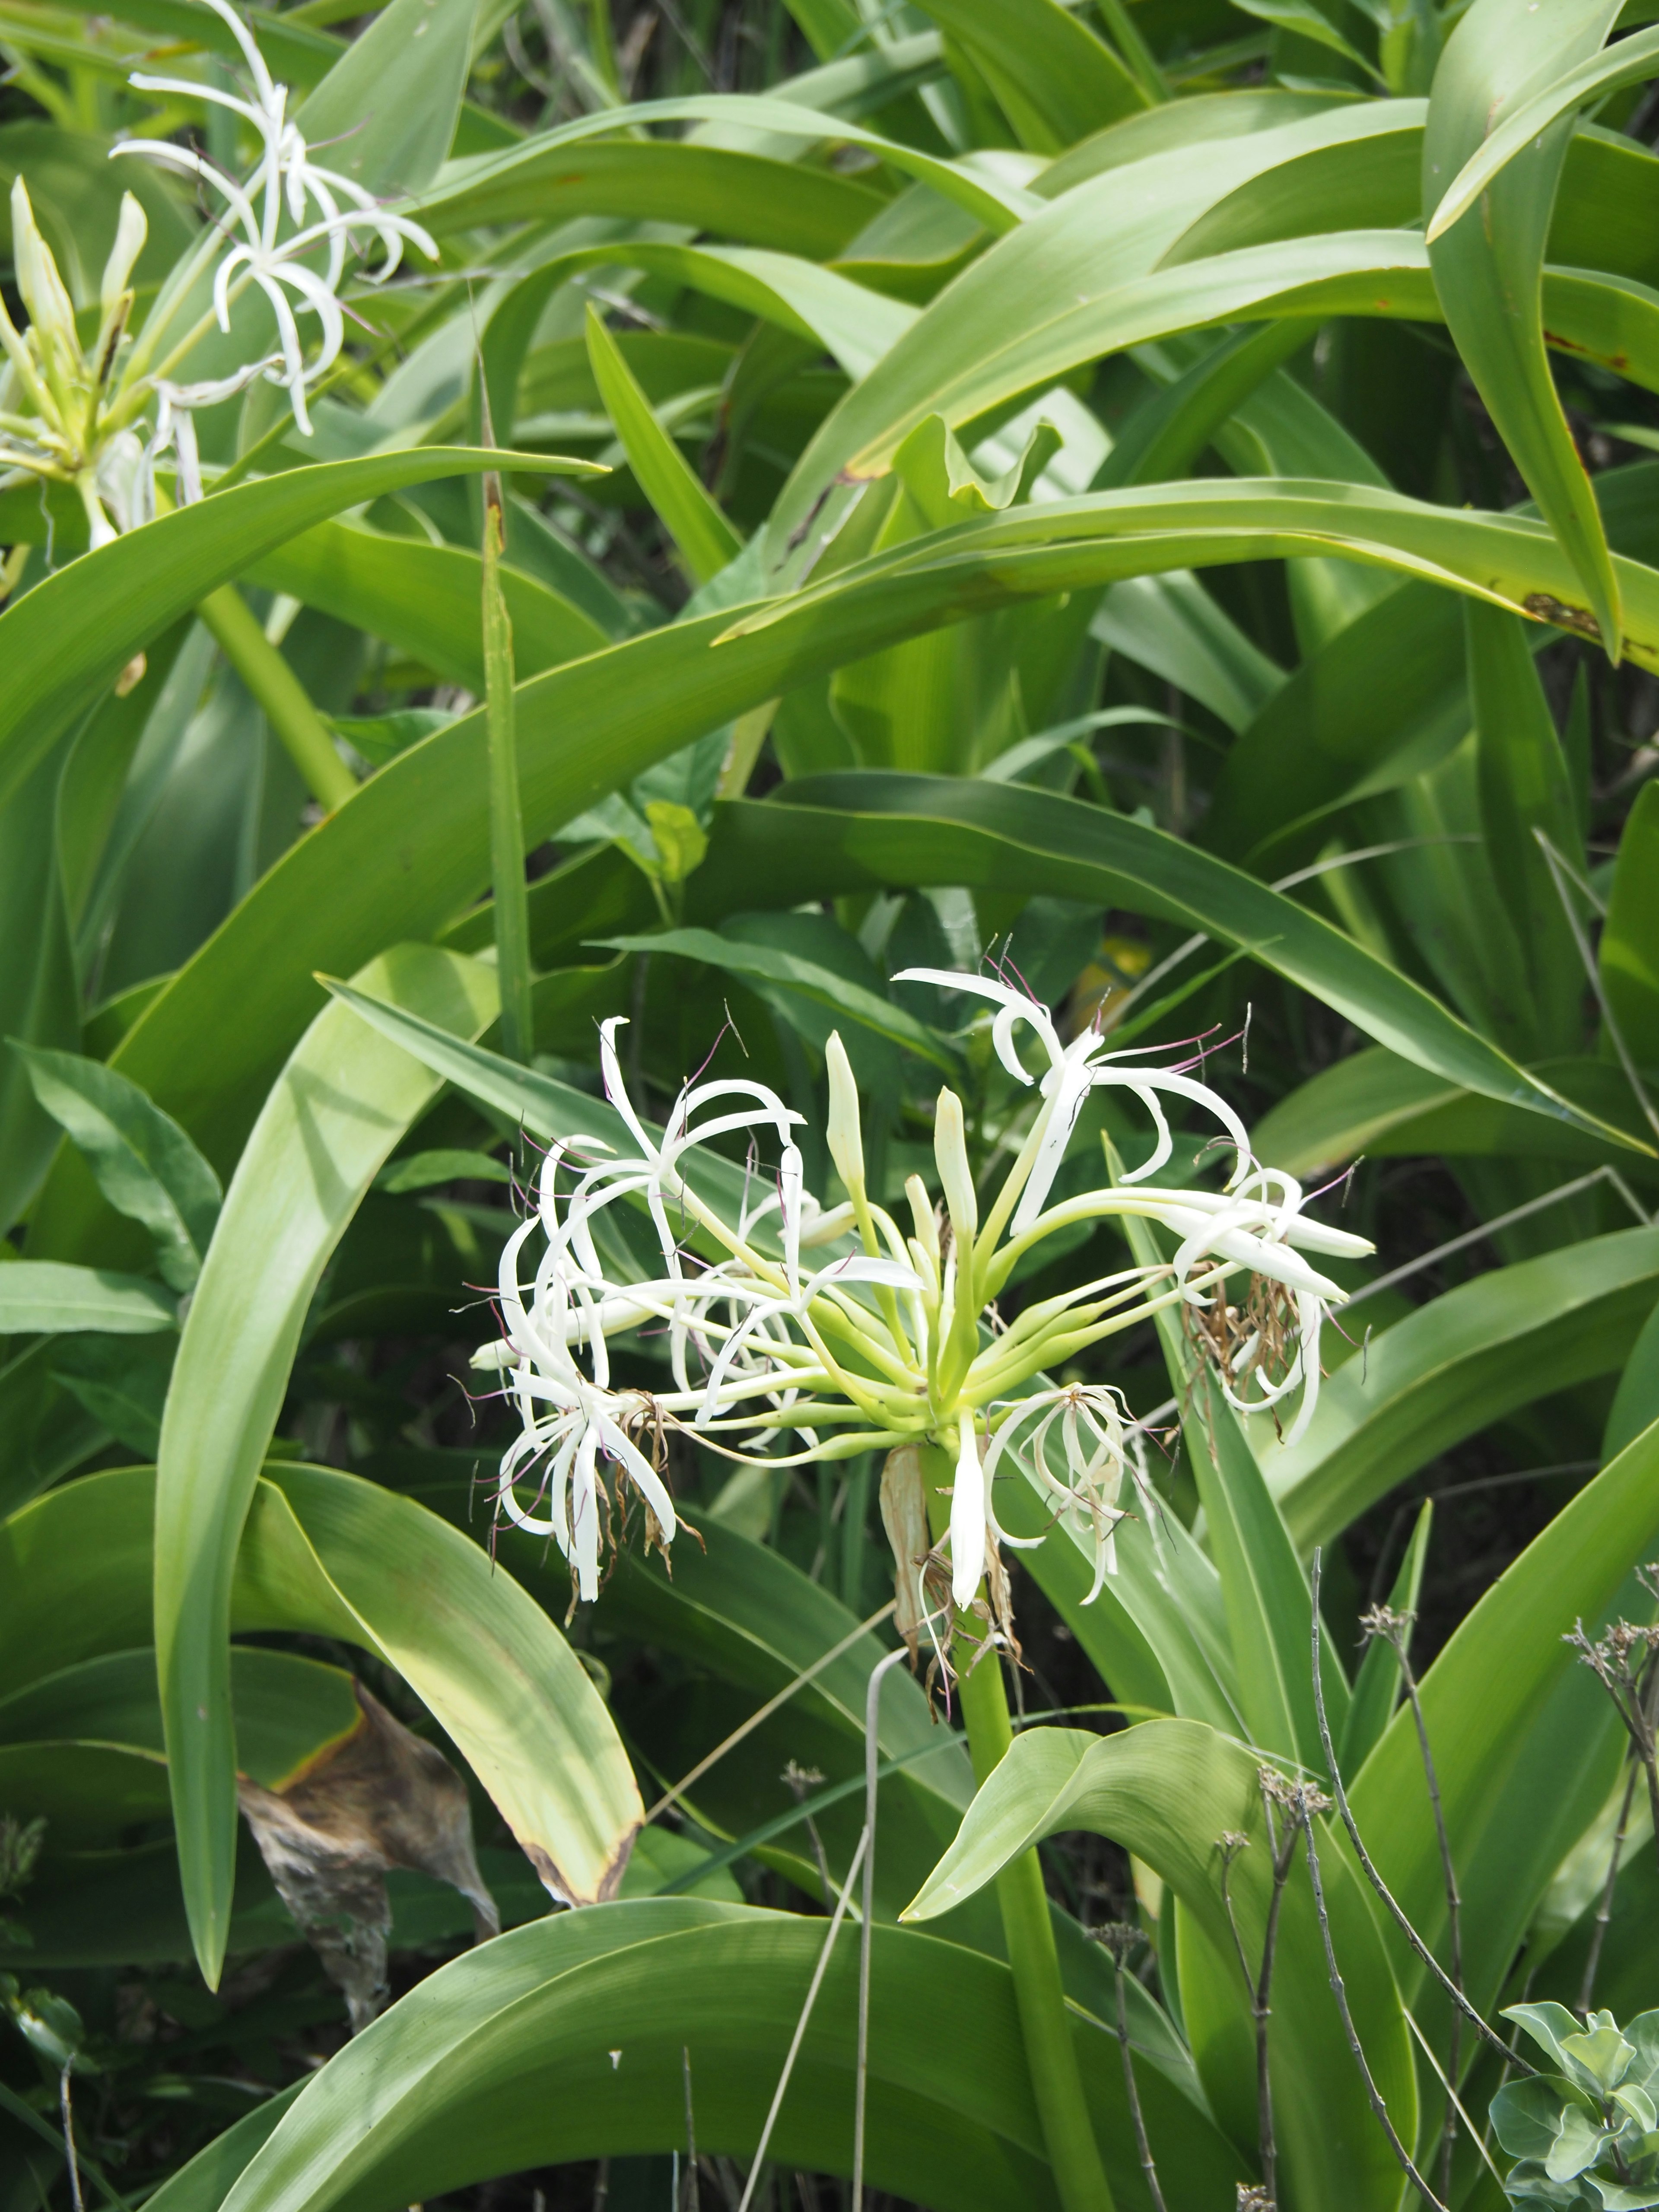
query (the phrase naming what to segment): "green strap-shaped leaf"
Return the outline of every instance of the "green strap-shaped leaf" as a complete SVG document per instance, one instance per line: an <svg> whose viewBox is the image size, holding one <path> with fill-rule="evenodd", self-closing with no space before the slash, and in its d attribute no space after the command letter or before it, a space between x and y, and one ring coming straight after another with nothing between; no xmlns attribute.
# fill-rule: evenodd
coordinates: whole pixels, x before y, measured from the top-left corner
<svg viewBox="0 0 1659 2212"><path fill-rule="evenodd" d="M500 467L505 457L495 453L428 447L296 469L183 507L64 567L0 614L0 650L9 676L0 712L0 804L10 798L68 723L106 691L122 668L177 616L278 544L336 514L405 486ZM592 463L515 454L508 465L515 470L554 474L593 474Z"/></svg>
<svg viewBox="0 0 1659 2212"><path fill-rule="evenodd" d="M1024 143L1043 151L1059 151L1147 105L1147 95L1118 58L1079 20L1054 0L930 0L927 11L947 34L961 41L993 88Z"/></svg>
<svg viewBox="0 0 1659 2212"><path fill-rule="evenodd" d="M1632 1056L1641 1068L1659 1069L1659 785L1650 781L1639 793L1622 833L1608 911L1599 948L1600 973L1608 1009Z"/></svg>
<svg viewBox="0 0 1659 2212"><path fill-rule="evenodd" d="M271 1092L233 1180L185 1328L162 1427L156 1504L155 1632L183 1881L198 1954L210 1981L217 1979L228 1923L235 1843L234 1740L228 1695L231 1582L245 1517L282 1403L307 1310L327 1260L380 1167L437 1088L427 1069L365 1029L344 1009L330 1006L317 1018ZM496 1011L494 973L459 957L406 946L375 963L369 978L391 997L415 1005L462 1035L476 1035Z"/></svg>
<svg viewBox="0 0 1659 2212"><path fill-rule="evenodd" d="M1550 840L1569 869L1582 877L1585 866L1565 753L1531 656L1525 625L1493 608L1465 603L1470 706L1475 720L1480 814L1487 856L1516 940L1524 950L1530 1000L1517 1024L1518 1034L1534 1039L1526 1058L1572 1049L1583 1034L1583 970L1561 893L1569 884L1558 878L1539 842L1540 834Z"/></svg>
<svg viewBox="0 0 1659 2212"><path fill-rule="evenodd" d="M330 147L329 163L377 198L417 192L433 179L450 153L470 69L477 0L390 0L303 102L301 127L310 145Z"/></svg>
<svg viewBox="0 0 1659 2212"><path fill-rule="evenodd" d="M1580 1619L1593 1632L1618 1602L1634 1566L1651 1556L1659 1519L1659 1428L1639 1437L1562 1510L1462 1620L1422 1680L1422 1707L1433 1747L1452 1858L1473 1893L1477 1850L1510 1848L1526 1839L1503 1834L1518 1808L1504 1802L1505 1783L1528 1753L1538 1719L1569 1678L1591 1693L1557 1744L1545 1743L1522 1826L1539 1821L1560 1796L1560 1762L1577 1735L1582 1747L1601 1721L1616 1725L1604 1698L1583 1675L1563 1638ZM1442 1869L1412 1716L1402 1708L1349 1789L1354 1812L1370 1852L1405 1911L1431 1946L1443 1929L1445 1910ZM1512 1881L1469 1969L1477 1997L1507 1970L1516 1938L1556 1861L1547 1854L1547 1863L1530 1869L1534 1888ZM1423 1976L1401 1943L1395 1961L1408 1997ZM1593 1792L1583 1818L1590 1818L1601 1800ZM1641 1602L1632 1584L1628 1601Z"/></svg>
<svg viewBox="0 0 1659 2212"><path fill-rule="evenodd" d="M590 301L586 315L588 355L600 393L638 483L673 540L695 585L708 583L737 555L743 543L654 416L595 305Z"/></svg>
<svg viewBox="0 0 1659 2212"><path fill-rule="evenodd" d="M1252 1134L1261 1159L1310 1181L1319 1170L1340 1169L1360 1152L1374 1157L1443 1155L1485 1157L1500 1153L1563 1161L1579 1166L1614 1163L1644 1187L1654 1179L1655 1164L1632 1158L1590 1133L1452 1088L1443 1079L1378 1048L1370 1048L1333 1064L1293 1091L1257 1124ZM1577 1055L1540 1063L1533 1072L1602 1122L1615 1123L1639 1139L1650 1133L1622 1071L1612 1062Z"/></svg>
<svg viewBox="0 0 1659 2212"><path fill-rule="evenodd" d="M1483 1093L1571 1121L1583 1117L1462 1023L1431 996L1340 931L1279 892L1163 833L1121 817L1024 788L871 772L810 779L785 787L782 798L818 817L819 848L826 863L836 847L864 866L872 883L955 882L990 890L1037 884L1038 854L1048 868L1047 886L1056 894L1128 907L1231 943L1322 1000L1402 1057Z"/></svg>
<svg viewBox="0 0 1659 2212"><path fill-rule="evenodd" d="M1364 1358L1348 1360L1324 1386L1310 1431L1294 1447L1261 1439L1258 1449L1295 1540L1303 1553L1332 1540L1386 1492L1463 1438L1552 1393L1620 1368L1659 1291L1659 1229L1633 1229L1589 1239L1483 1275L1439 1297L1370 1340Z"/></svg>
<svg viewBox="0 0 1659 2212"><path fill-rule="evenodd" d="M570 2160L684 2148L686 2071L693 2085L698 2149L751 2157L823 1940L823 1921L678 1898L621 1904L532 1923L439 1970L316 2074L224 2200L224 2212L319 2212L345 2198L402 2203L417 2179L434 2194L494 2174ZM952 2212L1059 2212L1024 2065L1007 1969L974 1953L909 1930L878 1927L873 1935L866 2184ZM844 1929L824 1978L770 2147L781 2164L849 2172L859 1953ZM1142 2066L1137 2081L1164 2183L1177 2203L1225 2202L1241 2170L1209 2121L1153 2068ZM1115 2035L1074 2015L1073 2027L1109 2179L1122 2203L1133 2203L1139 2173ZM917 2036L915 2020L936 2015L974 2023L971 2039ZM167 2212L210 2212L207 2201L175 2185Z"/></svg>
<svg viewBox="0 0 1659 2212"><path fill-rule="evenodd" d="M1510 106L1466 162L1431 210L1426 234L1431 246L1462 219L1504 167L1563 115L1588 106L1624 85L1642 82L1659 70L1659 28L1649 28L1634 33L1577 63L1544 88Z"/></svg>
<svg viewBox="0 0 1659 2212"><path fill-rule="evenodd" d="M161 1273L172 1288L181 1294L194 1287L223 1197L218 1177L185 1132L131 1079L94 1060L14 1043L11 1048L23 1058L40 1104L64 1128L90 1166L100 1188L116 1210L142 1223L155 1242Z"/></svg>
<svg viewBox="0 0 1659 2212"><path fill-rule="evenodd" d="M581 1905L616 1895L642 1812L628 1756L587 1671L544 1609L494 1563L482 1546L420 1507L373 1484L325 1468L273 1462L258 1485L236 1563L230 1611L239 1629L297 1627L325 1583L349 1641L375 1652L404 1677L467 1759L553 1897Z"/></svg>
<svg viewBox="0 0 1659 2212"><path fill-rule="evenodd" d="M1612 658L1620 658L1623 630L1620 590L1595 501L1556 392L1548 361L1540 289L1546 244L1559 177L1573 126L1565 117L1529 139L1529 152L1493 176L1485 195L1482 219L1443 232L1429 250L1445 320L1465 365L1534 495L1567 551ZM1427 212L1510 106L1524 104L1563 68L1598 51L1620 13L1620 0L1553 0L1543 9L1528 0L1477 0L1450 38L1436 72L1423 150L1424 198Z"/></svg>
<svg viewBox="0 0 1659 2212"><path fill-rule="evenodd" d="M1172 485L1013 510L907 548L784 602L779 618L746 629L728 613L687 618L521 685L517 719L526 836L535 842L687 740L835 665L1017 593L1040 598L1159 570L1343 549L1522 606L1531 594L1572 592L1571 571L1547 530L1524 519L1444 511L1382 492L1278 482ZM349 973L394 937L432 934L469 908L489 872L483 715L470 715L413 747L379 773L314 836L295 844L127 1034L113 1060L184 1125L221 1170L228 1166L276 1069L314 1007L313 972ZM849 822L847 836L823 837L805 823L787 866L834 866L836 891L870 884L878 852L898 883L927 866L927 835ZM1276 940L1292 921L1354 967L1362 1023L1372 993L1403 991L1412 1008L1434 1006L1395 977L1376 974L1352 943L1254 883L1243 939ZM98 1195L71 1171L58 1170L36 1209L36 1249L65 1258L86 1253ZM1051 890L1058 856L1006 839L989 823L947 848L981 855L969 864L1032 891ZM1090 838L1138 839L1132 879L1156 854L1184 869L1204 862L1188 848L1095 812ZM1626 594L1659 660L1659 574L1625 562ZM740 859L757 884L781 879L775 811L768 811ZM1483 1046L1481 1066L1520 1100L1539 1095ZM20 623L52 588L49 582L0 619ZM1091 898L1117 868L1079 875ZM1016 804L1005 787L988 787L1000 809ZM1451 1024L1460 1057L1468 1033Z"/></svg>
<svg viewBox="0 0 1659 2212"><path fill-rule="evenodd" d="M1220 1959L1234 1960L1234 1942L1222 1900L1218 1838L1229 1832L1253 1839L1232 1861L1230 1886L1247 1957L1260 1958L1272 1880L1255 1753L1194 1721L1151 1721L1108 1738L1049 1727L1024 1732L976 1796L958 1837L905 1917L927 1920L986 1883L1020 1851L1049 1834L1078 1827L1108 1835L1152 1866L1176 1893ZM1400 2172L1373 2118L1335 2011L1308 1881L1300 1870L1285 1890L1275 1957L1272 2056L1276 2133L1300 2202L1393 2208L1399 2201ZM1320 1855L1334 1939L1357 2027L1395 2123L1408 2143L1415 2132L1416 2087L1407 2032L1365 1892L1331 1832L1321 1827ZM1249 2012L1235 1963L1234 2016ZM1201 2071L1226 2063L1214 2048L1199 2055Z"/></svg>
<svg viewBox="0 0 1659 2212"><path fill-rule="evenodd" d="M422 196L413 213L435 232L535 212L542 203L534 194L542 174L557 175L570 167L567 149L576 143L661 122L689 121L740 126L750 143L757 132L808 143L827 140L866 147L901 173L924 181L997 234L1012 230L1038 204L1030 194L1006 185L980 168L959 167L843 118L773 95L706 95L634 104L581 118L510 149L453 166L441 190ZM524 204L501 195L527 187Z"/></svg>
<svg viewBox="0 0 1659 2212"><path fill-rule="evenodd" d="M178 1303L161 1285L135 1275L66 1263L23 1260L0 1265L0 1336L91 1330L119 1334L143 1334L173 1329L177 1326Z"/></svg>
<svg viewBox="0 0 1659 2212"><path fill-rule="evenodd" d="M480 558L469 548L384 537L347 523L331 522L309 531L270 554L249 571L249 580L280 591L387 641L439 676L478 693L484 688L477 608L481 594ZM514 531L509 521L507 563L501 580L513 627L516 665L522 678L605 647L609 637L586 613L549 586L511 565Z"/></svg>
<svg viewBox="0 0 1659 2212"><path fill-rule="evenodd" d="M231 1656L240 1771L270 1790L285 1789L310 1763L364 1725L350 1677L343 1669L291 1653L240 1647ZM144 1648L84 1661L0 1700L0 1741L9 1745L73 1741L126 1746L159 1757L163 1748L154 1650Z"/></svg>
<svg viewBox="0 0 1659 2212"><path fill-rule="evenodd" d="M799 992L844 1018L858 1024L920 1055L951 1075L959 1063L936 1033L896 1003L806 958L773 945L743 940L707 929L683 928L593 940L609 948L637 954L663 952L712 965L733 975L774 983Z"/></svg>

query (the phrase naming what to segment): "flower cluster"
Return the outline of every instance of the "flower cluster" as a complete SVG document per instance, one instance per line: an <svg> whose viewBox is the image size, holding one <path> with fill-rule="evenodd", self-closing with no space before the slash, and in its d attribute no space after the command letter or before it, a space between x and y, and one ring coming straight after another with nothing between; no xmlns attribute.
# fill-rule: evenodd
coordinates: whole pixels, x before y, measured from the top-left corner
<svg viewBox="0 0 1659 2212"><path fill-rule="evenodd" d="M287 109L289 88L274 82L254 40L228 0L205 0L234 33L252 80L249 99L199 82L134 73L133 88L210 101L251 123L261 140L261 157L246 181L239 181L196 150L162 139L130 138L113 148L114 155L137 155L195 179L222 200L228 220L215 217L161 288L137 339L128 331L135 299L130 278L148 231L139 201L124 193L117 234L101 285L101 321L89 346L79 341L73 306L50 249L40 234L21 176L11 195L18 287L31 320L19 334L0 303L0 337L9 368L0 395L0 470L71 485L82 502L94 549L155 513L154 460L171 447L176 453L180 500L201 496L194 412L230 398L262 376L286 391L299 431L312 434L306 394L337 360L345 335L339 292L349 246L379 246L378 282L394 273L407 243L435 259L436 246L421 225L384 210L355 181L316 162ZM213 325L229 335L234 303L251 286L262 294L274 320L277 346L213 380L183 383L175 374ZM308 358L295 311L315 317L320 343ZM210 303L204 309L199 295L211 271Z"/></svg>
<svg viewBox="0 0 1659 2212"><path fill-rule="evenodd" d="M942 1205L912 1175L903 1226L868 1192L857 1088L839 1036L830 1038L828 1149L848 1197L827 1211L805 1188L793 1112L762 1084L730 1079L688 1084L659 1138L638 1116L621 1075L614 1019L602 1028L605 1091L628 1133L625 1150L574 1133L553 1146L539 1171L538 1210L503 1249L498 1285L505 1338L477 1358L497 1369L522 1423L495 1486L500 1514L559 1543L584 1598L596 1595L608 1503L600 1462L615 1467L646 1501L654 1536L672 1540L675 1512L662 1476L660 1440L672 1425L740 1463L776 1468L930 1443L955 1461L948 1542L951 1599L969 1607L1004 1540L991 1496L995 1475L1018 1467L1095 1553L1094 1595L1114 1567L1113 1539L1125 1479L1145 1489L1139 1435L1115 1390L1046 1379L1091 1346L1170 1305L1227 1315L1226 1284L1240 1273L1288 1300L1294 1326L1275 1364L1237 1345L1221 1385L1241 1411L1255 1411L1302 1389L1294 1437L1311 1416L1318 1391L1320 1328L1344 1292L1304 1255L1366 1254L1366 1240L1307 1218L1296 1181L1255 1164L1245 1130L1224 1100L1185 1072L1107 1051L1095 1030L1064 1044L1042 1006L1000 981L920 969L899 977L979 994L996 1003L992 1042L1008 1073L1036 1091L1034 1116L1017 1157L983 1214L969 1160L961 1098L942 1089L933 1125ZM1082 1281L1030 1304L1004 1326L995 1304L1023 1260L1055 1233L1109 1217L1154 1222L1179 1242L1174 1257ZM1156 1142L1141 1164L1109 1183L1050 1203L1054 1182L1089 1091L1126 1089L1149 1111ZM1213 1115L1235 1161L1223 1193L1162 1188L1150 1182L1174 1149L1163 1100L1172 1096ZM737 1207L715 1205L687 1172L698 1146L721 1135L774 1138L779 1161L769 1188L750 1176ZM672 1387L649 1395L611 1387L608 1338L644 1326L665 1335ZM629 1279L604 1256L607 1210L625 1200L649 1212L659 1265L644 1279ZM1032 1032L1047 1065L1035 1079L1015 1048L1019 1026ZM524 1255L539 1233L543 1249L527 1282Z"/></svg>

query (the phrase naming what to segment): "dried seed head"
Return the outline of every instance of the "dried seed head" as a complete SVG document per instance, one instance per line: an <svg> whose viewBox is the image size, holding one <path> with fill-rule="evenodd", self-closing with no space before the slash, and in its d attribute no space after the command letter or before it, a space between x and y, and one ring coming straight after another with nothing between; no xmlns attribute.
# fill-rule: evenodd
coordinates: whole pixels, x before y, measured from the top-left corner
<svg viewBox="0 0 1659 2212"><path fill-rule="evenodd" d="M1093 1938L1109 1952L1119 1972L1125 1971L1132 1956L1143 1946L1146 1940L1142 1929L1133 1923L1115 1921L1102 1924L1090 1931Z"/></svg>
<svg viewBox="0 0 1659 2212"><path fill-rule="evenodd" d="M1400 1611L1384 1605L1372 1605L1361 1617L1359 1624L1363 1638L1367 1641L1379 1635L1398 1646L1413 1625L1417 1617L1414 1611Z"/></svg>

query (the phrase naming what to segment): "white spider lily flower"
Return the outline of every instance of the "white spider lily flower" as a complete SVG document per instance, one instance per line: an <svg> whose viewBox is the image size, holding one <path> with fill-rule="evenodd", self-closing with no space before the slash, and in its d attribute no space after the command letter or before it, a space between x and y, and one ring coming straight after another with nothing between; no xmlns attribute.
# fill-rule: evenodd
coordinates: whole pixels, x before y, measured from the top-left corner
<svg viewBox="0 0 1659 2212"><path fill-rule="evenodd" d="M207 83L137 72L129 80L136 89L205 100L252 124L263 142L262 156L245 185L193 149L164 140L132 137L113 148L113 155L136 155L200 179L223 200L240 234L216 269L213 289L214 313L222 332L230 332L232 289L250 281L265 295L277 327L278 353L253 368L288 392L296 425L303 435L312 434L305 392L333 365L343 344L344 324L337 295L348 245L367 232L384 256L371 281L383 281L398 267L405 244L413 244L430 260L438 258L435 244L422 225L386 210L355 180L313 161L302 133L287 114L289 88L273 80L253 38L228 0L206 0L234 33L253 80L252 101ZM296 319L295 308L317 317L320 344L308 364ZM213 386L173 387L173 408L182 408L184 391L213 392ZM307 265L310 258L326 248L321 270ZM284 212L294 227L287 238L281 234Z"/></svg>
<svg viewBox="0 0 1659 2212"><path fill-rule="evenodd" d="M1366 1240L1307 1219L1296 1179L1255 1165L1243 1125L1224 1101L1181 1072L1103 1060L1097 1036L1062 1048L1044 1010L998 983L998 1052L1021 1078L1012 1042L1020 1021L1036 1029L1050 1058L1039 1110L1018 1156L988 1206L975 1186L961 1099L945 1089L934 1113L934 1152L943 1207L915 1175L907 1180L909 1234L867 1190L856 1084L837 1036L827 1041L830 1150L849 1200L827 1212L805 1188L796 1113L764 1085L745 1079L695 1079L683 1085L659 1133L647 1125L630 1098L618 1054L619 1018L600 1025L600 1073L622 1130L615 1146L571 1135L551 1147L540 1170L536 1212L503 1248L498 1288L506 1343L488 1359L519 1412L522 1433L501 1463L502 1515L561 1543L586 1596L608 1528L605 1467L645 1498L665 1542L672 1527L662 1472L664 1431L677 1426L738 1465L769 1468L931 1442L955 1462L947 1532L952 1607L977 1607L982 1584L995 1622L1011 1633L993 1486L997 1473L1019 1466L1094 1558L1093 1597L1113 1571L1126 1480L1152 1505L1140 1433L1110 1388L1046 1379L1114 1334L1178 1307L1231 1404L1253 1413L1302 1389L1297 1434L1317 1399L1319 1328L1344 1292L1314 1261L1369 1251ZM1059 1231L1116 1216L1154 1220L1176 1242L1176 1255L1072 1283L1004 1320L994 1302L1025 1256ZM1158 1143L1134 1176L1044 1207L1084 1097L1098 1082L1118 1083L1148 1106ZM1190 1097L1218 1121L1237 1158L1222 1192L1163 1188L1146 1179L1173 1146L1161 1099ZM611 1380L611 1340L643 1328L665 1338L672 1385L631 1392ZM727 1206L704 1194L720 1186L689 1172L694 1149L720 1139L748 1141L751 1172ZM606 1208L643 1208L656 1249L642 1267L606 1259L629 1248L606 1228ZM977 979L919 971L950 987L977 988ZM1242 1273L1250 1288L1229 1305L1226 1285ZM527 1252L538 1249L532 1280L520 1281Z"/></svg>
<svg viewBox="0 0 1659 2212"><path fill-rule="evenodd" d="M514 1524L531 1534L550 1535L573 1568L581 1600L590 1601L598 1595L599 1553L606 1506L597 1468L601 1455L617 1465L641 1492L656 1520L664 1545L671 1543L678 1528L675 1511L665 1485L626 1432L625 1419L649 1413L649 1402L636 1395L599 1392L575 1380L565 1395L541 1373L526 1371L516 1377L514 1387L525 1422L523 1431L502 1459L495 1492L499 1510ZM516 1494L519 1482L539 1466L536 1494L527 1508Z"/></svg>
<svg viewBox="0 0 1659 2212"><path fill-rule="evenodd" d="M1170 1158L1173 1140L1158 1096L1160 1091L1200 1103L1220 1121L1236 1152L1235 1178L1247 1172L1251 1158L1248 1133L1233 1109L1213 1090L1178 1071L1125 1066L1126 1054L1109 1054L1101 1033L1092 1026L1064 1045L1046 1008L1029 995L997 979L924 968L901 970L894 981L926 982L975 994L998 1005L992 1031L994 1048L1006 1070L1024 1085L1033 1083L1014 1046L1014 1025L1023 1022L1035 1031L1049 1060L1039 1086L1045 1108L1033 1133L1036 1146L1010 1226L1014 1236L1030 1226L1043 1208L1089 1091L1098 1085L1127 1088L1148 1109L1158 1138L1152 1155L1122 1180L1130 1184L1156 1172Z"/></svg>
<svg viewBox="0 0 1659 2212"><path fill-rule="evenodd" d="M1020 1549L1037 1548L1044 1536L1016 1538L1001 1528L995 1517L993 1485L1005 1455L1025 1471L1054 1510L1059 1522L1094 1550L1093 1579L1084 1605L1095 1602L1109 1575L1116 1575L1115 1530L1128 1511L1118 1503L1126 1472L1146 1506L1153 1507L1144 1459L1144 1432L1133 1420L1121 1394L1112 1387L1070 1383L1016 1401L996 1427L983 1463L987 1522L998 1542ZM1048 1440L1057 1428L1066 1471L1063 1478L1054 1472Z"/></svg>

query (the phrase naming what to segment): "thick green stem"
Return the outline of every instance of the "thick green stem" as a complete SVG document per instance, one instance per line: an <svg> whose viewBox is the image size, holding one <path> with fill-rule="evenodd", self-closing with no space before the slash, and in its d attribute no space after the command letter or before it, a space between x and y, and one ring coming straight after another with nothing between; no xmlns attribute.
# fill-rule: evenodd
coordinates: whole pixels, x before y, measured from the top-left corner
<svg viewBox="0 0 1659 2212"><path fill-rule="evenodd" d="M1030 1848L1009 1863L997 1880L996 1887L1030 2077L1063 2212L1112 2212L1113 2203L1085 2099L1070 2019L1067 2013L1049 1908L1036 1851ZM969 1673L975 1646L958 1636L954 1650L962 1675L957 1692L977 1782L982 1785L1009 1749L1013 1738L1000 1658L989 1653ZM949 1453L931 1445L921 1449L930 1525L936 1541L948 1527L953 1464Z"/></svg>
<svg viewBox="0 0 1659 2212"><path fill-rule="evenodd" d="M486 478L483 547L483 639L486 679L491 843L496 950L501 994L502 1046L507 1056L528 1065L534 1047L525 842L516 746L513 636L499 568L505 539L498 478Z"/></svg>
<svg viewBox="0 0 1659 2212"><path fill-rule="evenodd" d="M356 784L307 693L279 650L272 645L234 584L226 584L198 603L198 614L297 767L313 798L331 813L355 793Z"/></svg>

